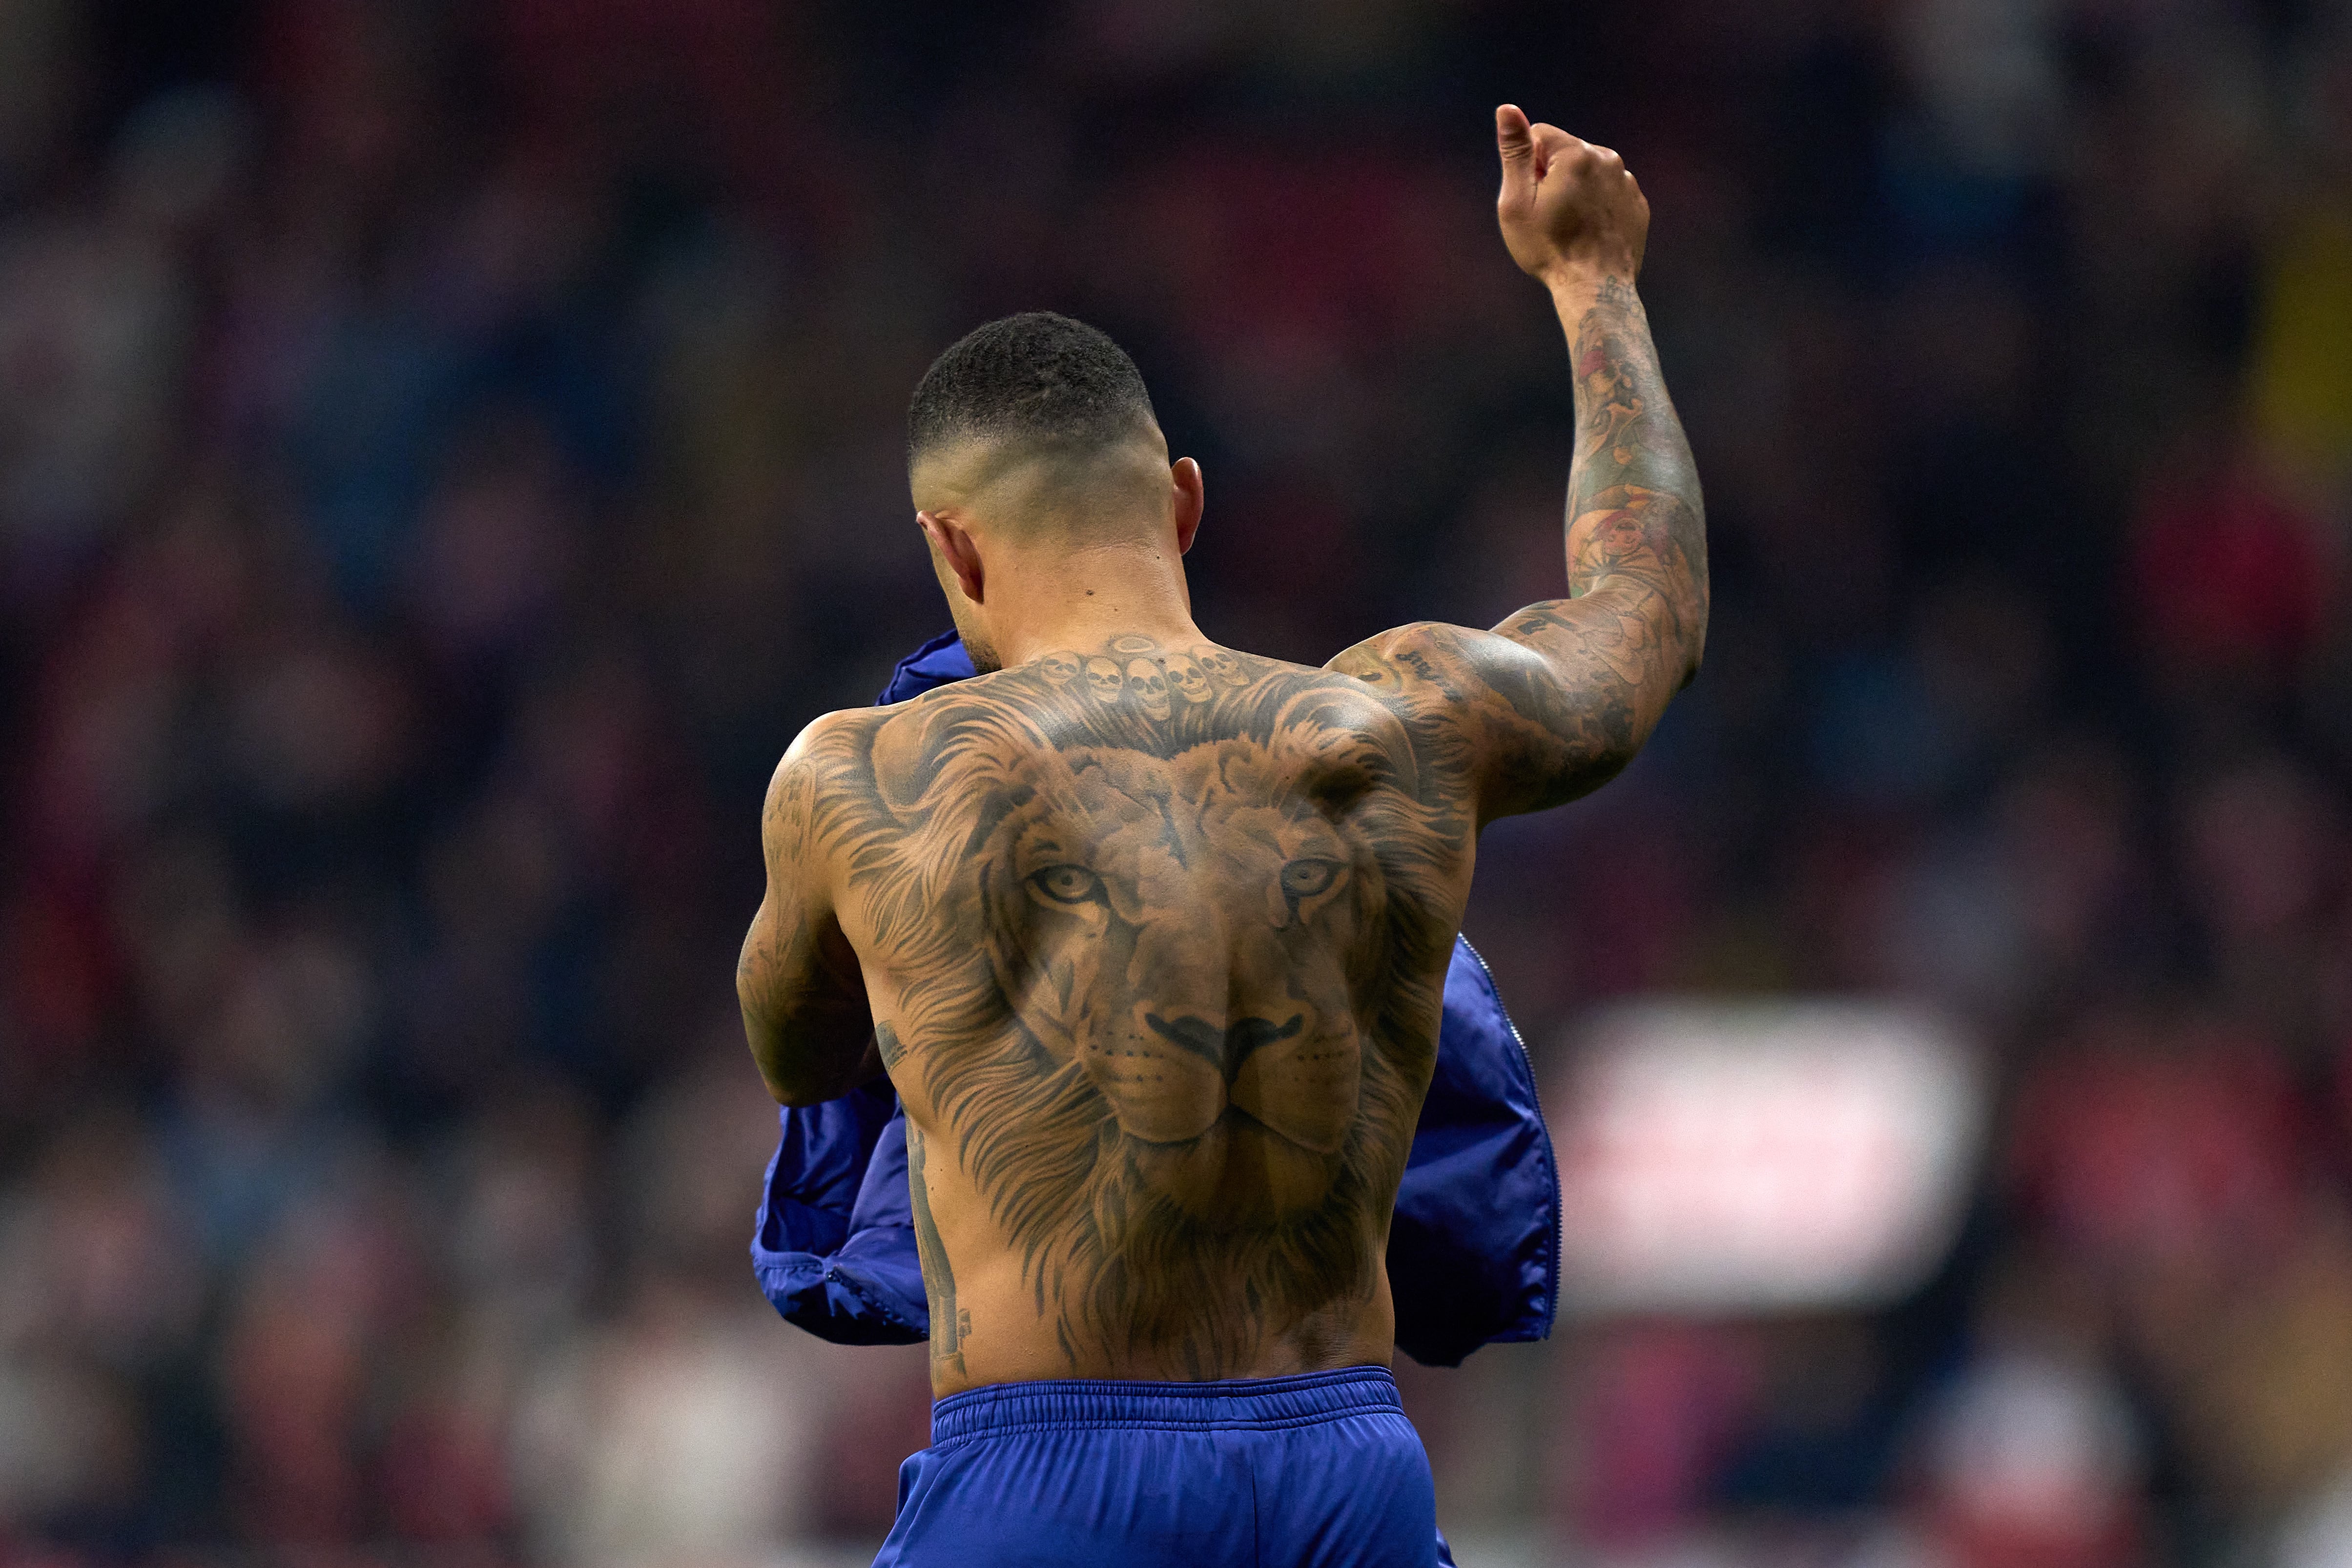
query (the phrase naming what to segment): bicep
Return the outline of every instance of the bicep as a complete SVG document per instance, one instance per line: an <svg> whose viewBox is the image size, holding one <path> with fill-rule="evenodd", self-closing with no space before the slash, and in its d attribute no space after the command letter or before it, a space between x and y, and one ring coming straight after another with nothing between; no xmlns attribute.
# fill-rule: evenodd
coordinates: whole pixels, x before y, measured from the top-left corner
<svg viewBox="0 0 2352 1568"><path fill-rule="evenodd" d="M1654 726L1679 681L1659 653L1660 637L1637 598L1601 589L1578 599L1546 601L1521 610L1490 631L1424 623L1383 634L1341 654L1328 668L1365 679L1398 701L1476 796L1480 822L1565 803L1601 786L1625 766Z"/></svg>
<svg viewBox="0 0 2352 1568"><path fill-rule="evenodd" d="M762 1035L783 1029L831 994L845 992L839 962L827 963L827 949L839 940L838 925L824 910L812 908L809 900L771 885L752 920L739 955L738 994L756 1049Z"/></svg>
<svg viewBox="0 0 2352 1568"><path fill-rule="evenodd" d="M738 994L749 1041L763 1077L779 1100L798 1103L823 1097L865 1054L870 1024L861 970L835 908L814 823L814 771L796 744L772 779L761 821L767 886L739 956Z"/></svg>
<svg viewBox="0 0 2352 1568"><path fill-rule="evenodd" d="M774 1018L788 1011L792 995L817 977L812 967L817 945L812 939L829 911L822 889L810 875L813 856L811 806L815 781L798 744L782 760L770 784L762 806L761 842L766 885L739 959L739 993L748 1017Z"/></svg>

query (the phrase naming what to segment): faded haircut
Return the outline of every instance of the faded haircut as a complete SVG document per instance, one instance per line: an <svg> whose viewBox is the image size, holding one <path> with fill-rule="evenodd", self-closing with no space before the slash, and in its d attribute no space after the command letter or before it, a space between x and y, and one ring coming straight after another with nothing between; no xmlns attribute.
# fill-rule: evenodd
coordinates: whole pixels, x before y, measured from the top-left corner
<svg viewBox="0 0 2352 1568"><path fill-rule="evenodd" d="M1108 447L1156 421L1140 374L1129 355L1101 331L1058 313L1034 310L1003 318L977 328L936 358L917 386L908 416L908 458L910 468L926 452L945 442L975 438L1004 438L1079 457Z"/></svg>

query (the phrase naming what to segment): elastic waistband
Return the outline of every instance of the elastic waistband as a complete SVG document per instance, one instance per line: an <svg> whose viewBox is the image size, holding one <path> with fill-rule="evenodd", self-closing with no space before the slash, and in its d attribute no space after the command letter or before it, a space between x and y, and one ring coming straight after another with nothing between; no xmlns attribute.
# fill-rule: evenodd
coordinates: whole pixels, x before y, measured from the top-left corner
<svg viewBox="0 0 2352 1568"><path fill-rule="evenodd" d="M1313 1425L1353 1415L1402 1412L1391 1371L1380 1366L1360 1366L1280 1378L1187 1383L1096 1380L1032 1381L982 1386L940 1399L932 1407L933 1447L964 1439L1024 1431L1097 1428L1267 1429Z"/></svg>

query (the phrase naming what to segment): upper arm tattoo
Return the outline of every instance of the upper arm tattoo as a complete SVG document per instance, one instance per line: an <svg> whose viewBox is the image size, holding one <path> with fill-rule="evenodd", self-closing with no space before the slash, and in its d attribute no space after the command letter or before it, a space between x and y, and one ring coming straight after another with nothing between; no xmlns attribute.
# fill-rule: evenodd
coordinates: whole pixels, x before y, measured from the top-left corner
<svg viewBox="0 0 2352 1568"><path fill-rule="evenodd" d="M850 1072L865 1037L866 1003L862 974L811 872L814 853L815 800L823 786L820 762L796 749L780 765L762 808L762 844L768 889L739 954L737 989L751 1048L765 1078L779 1093L803 1092Z"/></svg>

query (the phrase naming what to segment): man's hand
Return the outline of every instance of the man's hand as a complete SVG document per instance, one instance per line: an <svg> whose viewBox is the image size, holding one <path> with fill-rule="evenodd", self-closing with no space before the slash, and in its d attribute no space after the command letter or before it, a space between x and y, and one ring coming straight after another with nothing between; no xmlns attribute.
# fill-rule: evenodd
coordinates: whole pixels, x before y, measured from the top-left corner
<svg viewBox="0 0 2352 1568"><path fill-rule="evenodd" d="M1638 272L1645 244L1650 208L1636 182L1614 150L1588 143L1548 123L1531 124L1518 106L1505 104L1496 110L1496 131L1503 171L1497 217L1508 250L1522 269L1553 287L1614 275L1630 285Z"/></svg>

